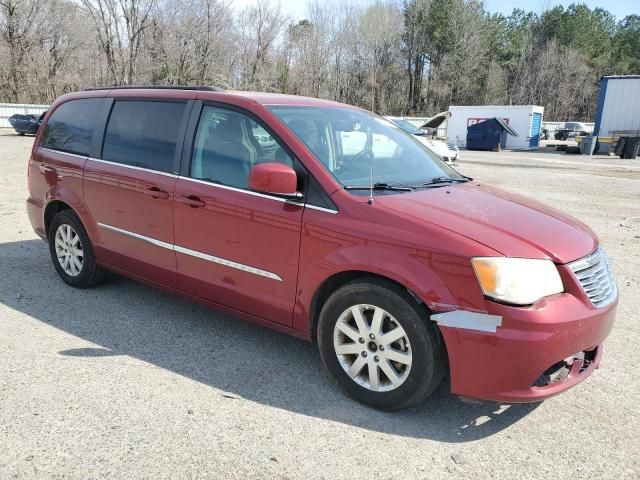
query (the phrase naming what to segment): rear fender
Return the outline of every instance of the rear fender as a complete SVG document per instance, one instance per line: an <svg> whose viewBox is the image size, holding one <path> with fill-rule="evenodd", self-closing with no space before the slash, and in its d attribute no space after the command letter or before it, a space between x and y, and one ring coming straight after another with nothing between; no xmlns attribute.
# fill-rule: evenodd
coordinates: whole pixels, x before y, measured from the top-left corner
<svg viewBox="0 0 640 480"><path fill-rule="evenodd" d="M62 202L69 206L79 218L83 225L93 245L98 245L100 242L100 236L96 224L81 198L72 190L63 186L54 185L46 192L44 200L45 202L45 207L43 210L43 225L44 223L44 217L48 208L53 202L58 201Z"/></svg>

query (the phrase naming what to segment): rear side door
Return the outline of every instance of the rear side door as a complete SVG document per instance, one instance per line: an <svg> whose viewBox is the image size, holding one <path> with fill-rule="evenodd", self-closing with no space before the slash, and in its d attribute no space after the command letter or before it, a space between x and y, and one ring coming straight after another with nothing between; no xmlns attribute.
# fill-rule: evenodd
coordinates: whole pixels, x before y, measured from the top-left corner
<svg viewBox="0 0 640 480"><path fill-rule="evenodd" d="M279 162L294 166L297 162L283 144L275 138L268 127L248 112L222 105L206 104L194 109L186 140L182 174L175 186L175 247L180 288L201 298L277 323L290 326L296 294L302 214L304 207L302 203L292 202L276 196L262 194L248 190L249 170L259 162ZM299 188L303 188L306 172L299 170Z"/></svg>
<svg viewBox="0 0 640 480"><path fill-rule="evenodd" d="M89 158L85 166L84 185L84 195L85 201L98 227L101 239L97 249L98 260L112 267L166 285L174 283L176 262L173 250L173 193L177 177L179 161L178 154L181 150L184 131L192 101L118 98L111 99L108 108L103 108L104 133L98 158Z"/></svg>

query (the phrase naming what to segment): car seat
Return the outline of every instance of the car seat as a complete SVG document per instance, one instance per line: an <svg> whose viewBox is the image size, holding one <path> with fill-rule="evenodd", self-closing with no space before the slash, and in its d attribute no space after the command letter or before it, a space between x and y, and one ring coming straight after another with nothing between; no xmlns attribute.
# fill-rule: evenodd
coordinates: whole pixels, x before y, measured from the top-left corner
<svg viewBox="0 0 640 480"><path fill-rule="evenodd" d="M252 165L257 160L257 152L248 139L241 119L232 114L225 119L219 122L215 128L210 128L203 149L200 169L202 178L208 178L225 185L241 188L247 188L249 171Z"/></svg>

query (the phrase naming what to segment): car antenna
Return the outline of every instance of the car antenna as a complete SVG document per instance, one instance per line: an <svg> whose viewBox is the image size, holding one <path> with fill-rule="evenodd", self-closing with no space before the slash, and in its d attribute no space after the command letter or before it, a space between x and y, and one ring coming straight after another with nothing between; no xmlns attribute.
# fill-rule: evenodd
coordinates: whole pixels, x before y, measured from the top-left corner
<svg viewBox="0 0 640 480"><path fill-rule="evenodd" d="M373 192L373 177L374 179L373 170L373 156L371 156L370 165L370 194L367 204L372 205L374 201Z"/></svg>
<svg viewBox="0 0 640 480"><path fill-rule="evenodd" d="M373 193L374 189L374 157L373 152L371 147L370 154L370 195L367 203L371 206L374 202L374 197Z"/></svg>

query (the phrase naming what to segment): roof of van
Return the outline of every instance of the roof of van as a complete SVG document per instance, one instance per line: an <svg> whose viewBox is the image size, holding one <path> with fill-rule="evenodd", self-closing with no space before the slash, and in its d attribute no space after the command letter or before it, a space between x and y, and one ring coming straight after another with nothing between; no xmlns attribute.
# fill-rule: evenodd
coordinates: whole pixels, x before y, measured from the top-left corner
<svg viewBox="0 0 640 480"><path fill-rule="evenodd" d="M218 93L235 95L250 99L264 105L279 105L312 106L323 106L346 107L357 108L350 105L334 101L317 98L293 95L261 92L245 91L238 91L227 90Z"/></svg>
<svg viewBox="0 0 640 480"><path fill-rule="evenodd" d="M90 97L92 92L108 92L107 96L129 96L144 92L144 96L158 95L161 91L170 92L191 92L194 97L215 99L217 97L231 95L254 101L259 104L266 105L300 106L358 108L349 105L333 101L316 98L293 95L250 91L230 90L222 90L214 87L200 86L132 86L108 87L99 87L89 88L85 90Z"/></svg>

